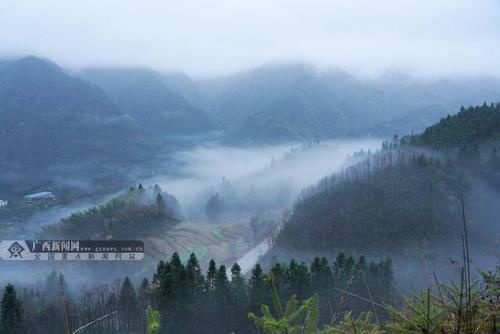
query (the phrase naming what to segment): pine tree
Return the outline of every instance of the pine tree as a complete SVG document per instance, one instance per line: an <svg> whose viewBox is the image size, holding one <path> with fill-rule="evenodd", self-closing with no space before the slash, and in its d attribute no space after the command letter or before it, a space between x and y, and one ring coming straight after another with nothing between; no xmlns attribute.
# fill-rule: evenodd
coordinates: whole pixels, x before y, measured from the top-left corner
<svg viewBox="0 0 500 334"><path fill-rule="evenodd" d="M229 282L227 276L226 269L225 265L221 265L217 271L215 282L215 290L217 297L217 303L222 305L225 304L227 305L229 297Z"/></svg>
<svg viewBox="0 0 500 334"><path fill-rule="evenodd" d="M235 309L231 309L230 304L231 298L228 277L227 279L226 265L221 265L217 271L215 282L215 305L217 323L215 324L217 329L215 332L223 332L225 327L229 325L228 324L232 318L232 313Z"/></svg>
<svg viewBox="0 0 500 334"><path fill-rule="evenodd" d="M129 277L125 277L120 290L119 301L119 312L121 316L126 332L126 333L130 333L134 328L134 320L136 317L137 307L137 303L136 292L134 287Z"/></svg>
<svg viewBox="0 0 500 334"><path fill-rule="evenodd" d="M187 280L190 288L190 292L191 298L194 298L201 294L203 290L204 280L203 274L202 274L200 265L194 253L191 254L187 263L186 268Z"/></svg>
<svg viewBox="0 0 500 334"><path fill-rule="evenodd" d="M5 334L19 334L23 332L23 315L21 302L18 300L16 292L14 286L9 283L5 288L3 296L1 303L1 314L0 318L1 329L0 333Z"/></svg>
<svg viewBox="0 0 500 334"><path fill-rule="evenodd" d="M139 286L138 293L139 311L138 318L141 319L140 324L141 322L141 327L146 327L147 323L146 315L146 311L151 304L152 303L151 298L150 286L149 282L147 278L144 278L141 283L140 288Z"/></svg>
<svg viewBox="0 0 500 334"><path fill-rule="evenodd" d="M260 264L256 264L256 265L252 271L251 277L249 281L249 309L252 311L257 311L262 304L268 303L269 299L269 294L270 290L266 284L264 274Z"/></svg>
<svg viewBox="0 0 500 334"><path fill-rule="evenodd" d="M311 275L311 282L313 291L319 293L322 291L330 291L332 287L333 283L332 271L328 263L328 260L324 257L320 258L316 258L314 259L310 269Z"/></svg>
<svg viewBox="0 0 500 334"><path fill-rule="evenodd" d="M245 316L247 312L248 308L248 302L247 287L245 279L241 271L241 267L235 262L231 268L231 280L230 285L231 293L230 308L232 312L233 316L231 319L231 330L236 333L241 333L245 332L246 320Z"/></svg>
<svg viewBox="0 0 500 334"><path fill-rule="evenodd" d="M160 260L157 266L156 274L155 272L153 275L153 283L158 284L159 284L160 278L166 267L166 263L162 260Z"/></svg>
<svg viewBox="0 0 500 334"><path fill-rule="evenodd" d="M280 298L284 299L288 299L287 292L289 290L287 284L286 286L286 281L285 274L287 266L286 265L284 266L280 263L276 263L274 264L270 271L272 273L273 277L273 283L276 289L280 294Z"/></svg>
<svg viewBox="0 0 500 334"><path fill-rule="evenodd" d="M206 282L207 290L209 293L214 291L215 289L215 283L217 272L216 264L214 260L212 258L209 263L209 265L206 277Z"/></svg>
<svg viewBox="0 0 500 334"><path fill-rule="evenodd" d="M246 305L247 302L246 283L245 279L241 271L241 267L235 262L231 268L231 289L238 305Z"/></svg>
<svg viewBox="0 0 500 334"><path fill-rule="evenodd" d="M286 281L288 286L290 290L290 295L295 294L301 299L305 298L308 293L308 290L310 286L309 273L308 269L304 262L298 263L294 260L291 260L289 265L285 273Z"/></svg>

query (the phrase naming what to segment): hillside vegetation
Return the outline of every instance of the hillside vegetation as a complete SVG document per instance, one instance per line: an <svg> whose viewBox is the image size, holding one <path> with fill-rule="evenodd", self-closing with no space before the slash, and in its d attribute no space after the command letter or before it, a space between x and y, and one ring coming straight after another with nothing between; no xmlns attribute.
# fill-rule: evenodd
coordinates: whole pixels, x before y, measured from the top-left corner
<svg viewBox="0 0 500 334"><path fill-rule="evenodd" d="M454 260L460 256L464 219L468 228L469 238L477 263L491 263L498 248L498 228L492 215L497 209L482 203L491 203L500 197L495 188L498 184L499 160L494 146L500 132L500 111L498 103L464 109L457 115L447 117L422 133L384 144L381 151L366 157L364 161L324 179L314 186L304 190L293 207L292 213L285 223L280 233L275 236L273 246L266 258L272 262L277 258L292 256L306 256L304 252L315 254L329 254L342 251L352 254L369 254L374 257L391 256L404 284L421 286L422 282L433 280L433 273L438 267L444 278L453 278Z"/></svg>
<svg viewBox="0 0 500 334"><path fill-rule="evenodd" d="M445 233L447 239L452 238L457 226L456 213L458 203L456 198L461 186L458 172L451 166L437 159L425 157L423 154L389 150L374 155L338 174L325 178L316 185L305 190L294 206L291 217L287 220L283 229L277 236L273 246L278 249L282 248L328 252L333 251L347 251L355 253L411 255L414 249L427 249L426 245L441 241Z"/></svg>
<svg viewBox="0 0 500 334"><path fill-rule="evenodd" d="M144 235L148 235L166 225L176 223L180 214L180 207L175 197L165 193L157 186L152 189L144 189L141 184L137 189L133 187L105 204L75 213L55 224L45 226L42 235L48 238L108 239L112 238L125 239L137 239Z"/></svg>
<svg viewBox="0 0 500 334"><path fill-rule="evenodd" d="M480 106L466 108L462 107L458 113L454 115L449 115L441 120L437 123L425 129L421 135L410 138L410 142L415 144L426 145L436 148L447 148L478 145L493 141L500 141L500 103L488 105L486 103Z"/></svg>

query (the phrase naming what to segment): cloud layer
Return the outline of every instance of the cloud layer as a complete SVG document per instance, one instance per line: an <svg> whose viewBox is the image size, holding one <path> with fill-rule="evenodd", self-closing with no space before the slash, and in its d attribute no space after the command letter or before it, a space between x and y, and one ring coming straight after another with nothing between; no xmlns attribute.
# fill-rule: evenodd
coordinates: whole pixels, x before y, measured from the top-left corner
<svg viewBox="0 0 500 334"><path fill-rule="evenodd" d="M409 70L424 75L453 75L500 74L500 2L496 0L377 0L258 0L246 1L224 0L146 0L142 1L128 0L45 0L41 1L0 1L0 52L3 56L33 54L44 56L73 68L94 65L143 65L162 70L180 70L195 76L209 76L229 73L271 62L285 62L302 61L313 63L320 67L340 67L354 72L372 74L391 68Z"/></svg>

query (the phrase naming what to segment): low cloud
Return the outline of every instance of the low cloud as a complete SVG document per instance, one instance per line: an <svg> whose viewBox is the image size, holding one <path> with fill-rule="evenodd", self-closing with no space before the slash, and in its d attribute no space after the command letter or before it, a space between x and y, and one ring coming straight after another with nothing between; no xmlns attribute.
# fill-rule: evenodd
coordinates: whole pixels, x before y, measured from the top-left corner
<svg viewBox="0 0 500 334"><path fill-rule="evenodd" d="M180 70L194 76L212 76L230 73L272 62L306 61L321 67L338 67L362 74L374 74L392 67L412 71L425 75L471 75L500 74L500 65L496 60L500 55L500 2L493 0L442 0L395 1L329 0L307 1L303 0L249 1L214 0L210 1L171 1L94 0L80 1L48 0L31 2L17 1L4 1L0 3L0 41L0 52L3 56L33 54L48 57L66 66L75 68L97 65L142 65L161 70Z"/></svg>

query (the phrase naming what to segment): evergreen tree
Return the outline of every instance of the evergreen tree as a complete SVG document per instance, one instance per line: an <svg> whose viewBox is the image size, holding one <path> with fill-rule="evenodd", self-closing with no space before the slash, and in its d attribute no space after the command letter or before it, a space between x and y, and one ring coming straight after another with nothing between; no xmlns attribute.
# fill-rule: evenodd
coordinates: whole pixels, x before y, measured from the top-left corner
<svg viewBox="0 0 500 334"><path fill-rule="evenodd" d="M248 309L248 301L247 288L246 281L241 271L241 267L235 262L231 268L231 280L230 285L231 293L230 308L231 308L233 317L231 319L231 331L237 333L241 333L245 332L245 328L247 324L246 319L246 313Z"/></svg>
<svg viewBox="0 0 500 334"><path fill-rule="evenodd" d="M134 319L136 319L137 305L136 291L129 277L125 277L125 278L121 286L119 298L119 313L122 318L122 321L125 326L125 330L127 334L134 330Z"/></svg>
<svg viewBox="0 0 500 334"><path fill-rule="evenodd" d="M324 257L320 258L316 258L314 259L310 269L311 275L311 281L312 289L316 292L321 292L322 290L327 291L331 290L333 283L333 277L332 271L328 263L328 260Z"/></svg>
<svg viewBox="0 0 500 334"><path fill-rule="evenodd" d="M200 265L196 256L194 253L191 253L186 266L186 270L187 280L190 287L190 294L192 299L198 296L203 292L204 278L203 274L202 274Z"/></svg>
<svg viewBox="0 0 500 334"><path fill-rule="evenodd" d="M159 284L160 278L166 267L166 263L162 260L160 260L157 266L157 270L156 271L153 275L153 283Z"/></svg>
<svg viewBox="0 0 500 334"><path fill-rule="evenodd" d="M246 283L245 279L241 271L241 267L235 262L231 268L231 281L230 285L231 287L232 293L235 299L235 303L238 305L245 305L246 307L247 302L247 298Z"/></svg>
<svg viewBox="0 0 500 334"><path fill-rule="evenodd" d="M221 265L217 271L215 282L216 302L218 306L226 307L229 305L230 297L230 286L229 281L227 275L227 270L225 265Z"/></svg>
<svg viewBox="0 0 500 334"><path fill-rule="evenodd" d="M290 289L290 295L295 294L301 299L305 298L309 291L309 272L307 267L304 262L298 263L294 260L291 260L289 265L285 272L286 281L289 289Z"/></svg>
<svg viewBox="0 0 500 334"><path fill-rule="evenodd" d="M5 334L19 334L23 332L23 316L22 305L17 296L14 286L9 283L5 288L3 296L1 303L1 315L0 320L1 329L0 333Z"/></svg>
<svg viewBox="0 0 500 334"><path fill-rule="evenodd" d="M229 282L227 277L226 266L222 264L217 271L215 282L215 301L216 319L219 319L217 326L218 329L214 332L223 332L228 325L232 321L234 309L231 309L230 304L231 299Z"/></svg>
<svg viewBox="0 0 500 334"><path fill-rule="evenodd" d="M209 263L209 265L206 277L206 288L209 293L213 292L215 289L215 283L217 274L217 270L215 261L212 258Z"/></svg>
<svg viewBox="0 0 500 334"><path fill-rule="evenodd" d="M268 303L270 290L266 284L264 274L260 264L256 264L256 265L252 271L251 277L249 281L249 309L252 311L257 311L262 304Z"/></svg>
<svg viewBox="0 0 500 334"><path fill-rule="evenodd" d="M275 287L280 294L281 299L287 299L287 293L286 293L289 289L287 285L286 284L285 274L286 270L286 265L284 266L280 263L275 263L271 269L270 271L273 275L273 283Z"/></svg>
<svg viewBox="0 0 500 334"><path fill-rule="evenodd" d="M146 311L151 304L152 303L151 298L151 290L149 282L147 278L144 278L142 281L138 290L138 301L139 311L138 318L142 321L138 321L141 323L141 327L144 328L147 326Z"/></svg>

